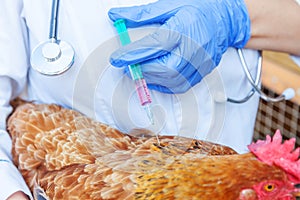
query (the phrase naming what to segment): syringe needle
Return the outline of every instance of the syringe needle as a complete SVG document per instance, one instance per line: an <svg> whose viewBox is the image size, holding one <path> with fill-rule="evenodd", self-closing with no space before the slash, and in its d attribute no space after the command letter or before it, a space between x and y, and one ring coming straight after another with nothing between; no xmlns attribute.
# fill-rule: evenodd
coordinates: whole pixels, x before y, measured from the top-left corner
<svg viewBox="0 0 300 200"><path fill-rule="evenodd" d="M150 105L148 104L144 106L144 108L147 114L148 118L152 125L154 125L154 121L152 112L151 111Z"/></svg>
<svg viewBox="0 0 300 200"><path fill-rule="evenodd" d="M154 122L153 115L150 108L149 104L148 104L144 106L144 108L146 111L148 118L152 125L154 125ZM158 143L159 146L160 144L160 142L158 137L158 133L155 133L156 138Z"/></svg>

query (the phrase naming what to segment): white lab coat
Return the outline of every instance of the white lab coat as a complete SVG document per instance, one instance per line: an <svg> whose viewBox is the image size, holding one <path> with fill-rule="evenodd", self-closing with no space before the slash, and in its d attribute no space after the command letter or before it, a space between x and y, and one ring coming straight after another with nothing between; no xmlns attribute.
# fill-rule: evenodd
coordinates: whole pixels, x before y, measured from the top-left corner
<svg viewBox="0 0 300 200"><path fill-rule="evenodd" d="M1 127L0 140L0 199L4 199L17 190L30 194L22 178L12 163L10 154L11 140L5 130L5 120L11 110L8 104L10 99L22 93L23 97L43 103L55 103L66 107L75 109L97 120L112 126L127 133L136 128L146 128L161 134L180 135L210 140L230 146L240 152L247 152L247 146L251 141L259 97L255 94L248 102L238 105L222 101L227 96L238 98L245 96L251 88L245 77L237 55L235 49L229 49L224 55L218 68L205 79L184 94L176 95L163 94L155 91L151 91L153 102L152 108L155 120L155 125L150 124L144 111L140 107L134 90L133 81L123 74L123 70L110 66L108 59L111 52L119 47L118 39L114 28L107 15L107 11L112 7L139 4L152 1L128 0L117 1L113 0L106 1L92 0L85 1L77 0L61 0L58 24L58 38L69 42L73 47L76 53L74 63L71 69L59 76L48 76L42 75L30 68L29 59L31 50L39 43L48 39L51 4L51 0L2 0L0 4L0 104L0 123ZM258 53L252 50L244 50L251 73L256 74ZM133 40L153 30L136 29L130 31Z"/></svg>

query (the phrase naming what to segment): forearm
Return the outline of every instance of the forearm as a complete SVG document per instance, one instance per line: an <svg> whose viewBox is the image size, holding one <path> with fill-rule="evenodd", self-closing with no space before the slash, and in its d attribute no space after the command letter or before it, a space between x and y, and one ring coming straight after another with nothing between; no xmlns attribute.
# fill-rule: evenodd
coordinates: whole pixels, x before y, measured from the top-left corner
<svg viewBox="0 0 300 200"><path fill-rule="evenodd" d="M245 47L249 48L264 50L271 50L285 52L296 55L300 55L300 6L293 0L245 0L249 12L251 23L251 37Z"/></svg>

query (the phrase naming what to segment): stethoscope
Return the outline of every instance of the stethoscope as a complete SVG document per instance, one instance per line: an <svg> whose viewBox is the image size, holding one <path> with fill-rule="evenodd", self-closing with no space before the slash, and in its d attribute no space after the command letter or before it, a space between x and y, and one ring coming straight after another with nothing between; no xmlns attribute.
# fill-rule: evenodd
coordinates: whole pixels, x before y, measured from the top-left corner
<svg viewBox="0 0 300 200"><path fill-rule="evenodd" d="M32 68L34 69L42 74L47 75L57 75L61 74L67 70L71 67L74 61L74 51L71 45L66 42L61 40L57 40L57 26L58 14L59 0L52 0L52 6L50 24L49 40L41 43L32 51L30 60Z"/></svg>
<svg viewBox="0 0 300 200"><path fill-rule="evenodd" d="M268 102L277 102L285 100L289 100L293 98L295 96L295 92L294 89L290 88L285 89L280 95L276 97L272 97L265 94L260 88L260 84L262 68L262 54L259 50L259 54L257 66L257 71L256 75L255 80L253 79L248 67L246 61L244 57L243 50L241 49L237 49L237 52L245 74L248 80L252 87L252 88L247 94L245 97L239 99L227 98L227 101L233 103L238 103L238 104L247 102L254 94L256 92L259 94L260 98Z"/></svg>
<svg viewBox="0 0 300 200"><path fill-rule="evenodd" d="M58 16L59 0L53 0L51 13L50 26L49 40L41 43L32 51L31 58L31 64L34 69L42 74L47 75L58 75L63 73L71 67L74 61L74 51L71 45L66 42L61 40L57 40L57 26ZM237 52L244 71L249 82L252 86L252 88L245 97L238 99L226 97L220 101L227 101L233 103L245 103L257 92L262 99L268 102L277 102L285 100L289 100L295 96L295 92L292 88L288 88L280 95L274 98L267 95L261 91L260 86L261 75L262 67L262 55L259 51L258 66L255 80L253 79L246 62L243 53L242 49L237 49Z"/></svg>

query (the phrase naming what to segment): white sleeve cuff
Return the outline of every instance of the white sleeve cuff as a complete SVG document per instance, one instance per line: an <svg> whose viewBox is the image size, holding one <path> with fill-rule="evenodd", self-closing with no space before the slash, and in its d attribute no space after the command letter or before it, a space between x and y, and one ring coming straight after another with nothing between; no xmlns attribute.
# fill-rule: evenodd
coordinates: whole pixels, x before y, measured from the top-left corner
<svg viewBox="0 0 300 200"><path fill-rule="evenodd" d="M21 174L12 162L11 159L11 140L8 133L4 130L0 130L0 181L0 199L7 199L9 196L18 191L22 191L26 194L32 199L32 196L29 189L24 180Z"/></svg>
<svg viewBox="0 0 300 200"><path fill-rule="evenodd" d="M300 67L300 57L298 56L291 56L292 60Z"/></svg>
<svg viewBox="0 0 300 200"><path fill-rule="evenodd" d="M0 199L7 199L9 196L18 191L22 191L30 197L30 199L33 199L31 193L22 176L18 170L10 161L0 160L0 172L1 170L0 177Z"/></svg>

